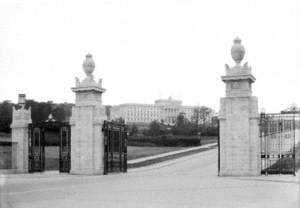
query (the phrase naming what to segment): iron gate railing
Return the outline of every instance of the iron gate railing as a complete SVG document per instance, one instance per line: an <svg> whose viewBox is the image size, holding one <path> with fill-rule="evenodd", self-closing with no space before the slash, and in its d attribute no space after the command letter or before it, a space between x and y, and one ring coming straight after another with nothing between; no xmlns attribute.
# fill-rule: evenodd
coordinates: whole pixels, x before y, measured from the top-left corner
<svg viewBox="0 0 300 208"><path fill-rule="evenodd" d="M261 173L266 175L269 174L295 174L296 169L295 160L295 142L296 136L299 136L299 126L300 118L299 114L290 113L272 114L266 114L262 113L260 117L260 130L261 152Z"/></svg>
<svg viewBox="0 0 300 208"><path fill-rule="evenodd" d="M104 122L102 130L104 133L104 174L106 174L112 172L127 172L127 129L126 125L122 123L105 121Z"/></svg>
<svg viewBox="0 0 300 208"><path fill-rule="evenodd" d="M29 162L28 163L29 172L43 172L45 169L45 132L50 129L54 129L59 131L59 172L70 172L71 162L71 144L70 140L71 138L71 134L70 125L66 122L59 122L55 121L55 122L49 121L51 122L41 122L33 124L29 124L28 139L29 154L28 157Z"/></svg>

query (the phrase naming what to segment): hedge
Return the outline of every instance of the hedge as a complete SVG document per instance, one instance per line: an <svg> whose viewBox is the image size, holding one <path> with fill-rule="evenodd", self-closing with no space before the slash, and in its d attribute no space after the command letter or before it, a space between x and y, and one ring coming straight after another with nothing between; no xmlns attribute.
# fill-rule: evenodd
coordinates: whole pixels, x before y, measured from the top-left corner
<svg viewBox="0 0 300 208"><path fill-rule="evenodd" d="M204 143L206 144L209 143L216 141L217 137L201 137L201 141L198 136L180 136L168 135L164 135L162 136L145 136L141 137L131 136L128 137L128 145L131 146L164 146L177 147L194 146L198 146Z"/></svg>

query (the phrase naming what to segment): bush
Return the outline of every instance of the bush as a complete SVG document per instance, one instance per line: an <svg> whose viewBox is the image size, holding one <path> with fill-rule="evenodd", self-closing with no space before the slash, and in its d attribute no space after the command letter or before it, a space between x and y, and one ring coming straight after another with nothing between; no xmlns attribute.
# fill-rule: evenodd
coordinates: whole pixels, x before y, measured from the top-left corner
<svg viewBox="0 0 300 208"><path fill-rule="evenodd" d="M219 135L219 131L218 127L209 127L207 128L203 128L201 132L201 135L204 136L217 136Z"/></svg>

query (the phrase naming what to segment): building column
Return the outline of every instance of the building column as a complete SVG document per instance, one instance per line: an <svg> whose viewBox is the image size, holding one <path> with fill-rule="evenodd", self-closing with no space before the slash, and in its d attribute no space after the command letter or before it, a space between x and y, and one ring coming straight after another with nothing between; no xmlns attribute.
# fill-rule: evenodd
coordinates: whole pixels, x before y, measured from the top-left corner
<svg viewBox="0 0 300 208"><path fill-rule="evenodd" d="M97 83L95 82L92 74L95 68L95 64L92 57L89 53L83 63L84 72L85 72L87 76L81 83L77 77L76 80L76 87L72 88L72 90L76 95L75 105L72 109L72 116L70 120L71 128L71 174L103 174L104 166L104 137L102 130L103 121L106 120L105 108L102 104L102 93L106 91L102 86L102 80L100 79Z"/></svg>
<svg viewBox="0 0 300 208"><path fill-rule="evenodd" d="M226 85L226 97L220 99L220 111L219 115L220 125L220 176L253 176L260 175L260 150L259 129L259 125L258 102L256 97L252 96L251 84L255 82L255 78L251 73L251 67L248 66L247 62L243 65L240 64L245 54L245 50L239 38L236 38L232 47L231 52L232 57L237 64L233 67L229 67L226 63L226 75L222 76L222 80Z"/></svg>
<svg viewBox="0 0 300 208"><path fill-rule="evenodd" d="M20 110L13 106L12 125L11 123L12 135L12 142L17 142L17 146L16 149L13 149L13 156L12 154L13 159L16 163L16 167L15 167L18 173L27 173L28 171L28 125L32 122L31 119L31 108L27 109L25 109L25 103L26 99L25 94L19 94L19 105L21 106Z"/></svg>

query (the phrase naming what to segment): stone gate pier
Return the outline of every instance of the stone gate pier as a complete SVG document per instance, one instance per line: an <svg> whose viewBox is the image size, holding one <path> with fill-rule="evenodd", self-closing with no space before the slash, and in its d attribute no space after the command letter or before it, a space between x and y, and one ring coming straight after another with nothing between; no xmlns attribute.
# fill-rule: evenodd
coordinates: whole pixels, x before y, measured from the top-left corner
<svg viewBox="0 0 300 208"><path fill-rule="evenodd" d="M21 107L18 109L15 107L13 107L13 111L11 128L12 136L12 142L16 142L17 144L17 148L13 151L12 158L15 162L16 166L12 168L16 168L17 173L27 173L28 171L28 126L31 122L32 124L31 115L31 108L26 109L25 107L26 95L24 94L19 94L18 103Z"/></svg>
<svg viewBox="0 0 300 208"><path fill-rule="evenodd" d="M229 67L226 63L226 75L221 77L223 82L226 84L226 97L220 99L220 110L219 114L220 126L220 176L251 176L260 175L260 151L259 128L259 123L258 102L256 97L252 96L252 90L251 85L255 82L255 78L251 73L251 67L249 67L247 63L240 65L245 53L245 49L241 43L241 39L236 38L231 49L231 55L236 64L235 66Z"/></svg>
<svg viewBox="0 0 300 208"><path fill-rule="evenodd" d="M101 79L96 83L92 74L95 68L95 64L90 53L89 53L83 63L83 69L86 74L86 78L82 81L76 78L76 86L72 90L76 95L75 105L72 110L72 116L70 120L71 130L71 169L70 173L75 174L103 174L103 170L104 166L103 162L104 152L104 137L102 131L102 127L104 120L106 120L105 108L102 104L102 94L105 90L102 86L102 81Z"/></svg>

